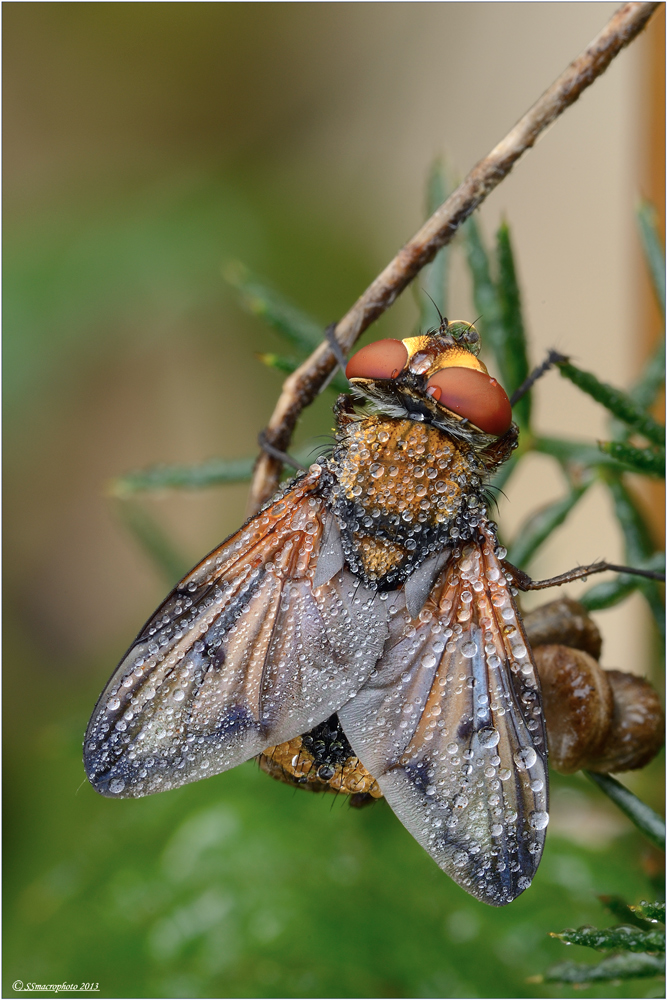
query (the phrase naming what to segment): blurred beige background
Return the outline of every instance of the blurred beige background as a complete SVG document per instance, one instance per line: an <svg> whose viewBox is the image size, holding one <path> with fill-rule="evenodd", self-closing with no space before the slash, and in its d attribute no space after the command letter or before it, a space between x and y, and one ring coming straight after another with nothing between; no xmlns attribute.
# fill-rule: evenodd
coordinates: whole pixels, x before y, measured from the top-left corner
<svg viewBox="0 0 667 1000"><path fill-rule="evenodd" d="M461 175L483 156L600 29L617 5L610 3L7 3L3 4L6 287L12 291L6 321L5 512L6 620L40 671L74 671L96 689L167 588L126 532L104 490L109 478L141 466L249 454L274 404L281 380L255 362L254 352L279 347L259 322L244 316L218 278L217 261L239 256L324 323L341 314L422 220L424 180L434 156L444 154ZM605 380L626 387L638 372L648 336L634 211L646 175L649 39L642 38L558 121L485 204L480 215L488 241L503 216L511 222L535 364L554 346ZM236 486L148 501L191 563L242 522L245 488ZM570 522L555 535L534 567L537 576L603 557L620 561L623 551L602 491L594 488ZM536 424L548 434L604 436L604 412L554 374L537 393ZM536 457L510 485L500 516L509 534L529 511L563 492L555 466ZM609 651L605 665L642 670L643 611L637 599L598 616ZM203 196L212 177L226 192L216 217L203 210L206 233L193 226L169 257L160 227ZM372 334L403 337L415 322L414 302L408 292ZM450 315L474 319L466 271L460 261L454 268ZM307 417L301 436L326 430L326 402ZM206 240L206 269L198 255Z"/></svg>

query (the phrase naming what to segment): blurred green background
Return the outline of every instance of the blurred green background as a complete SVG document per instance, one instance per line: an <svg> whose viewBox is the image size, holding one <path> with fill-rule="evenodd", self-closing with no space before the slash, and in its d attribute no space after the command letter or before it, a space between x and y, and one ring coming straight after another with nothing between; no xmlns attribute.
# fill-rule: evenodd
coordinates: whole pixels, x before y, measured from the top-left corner
<svg viewBox="0 0 667 1000"><path fill-rule="evenodd" d="M95 700L118 658L174 580L163 579L127 531L107 485L112 477L158 462L192 462L251 454L280 388L280 376L257 363L256 352L280 350L280 343L260 322L243 314L220 274L224 261L240 258L324 324L341 315L422 219L424 179L436 153L464 172L493 145L605 22L614 4L8 3L3 5L4 87L5 932L4 995L14 982L96 982L107 997L556 997L577 992L525 982L564 955L548 931L607 920L596 894L619 893L632 902L653 897L661 860L619 813L579 777L554 780L553 819L544 860L532 889L503 912L482 906L448 881L382 803L361 812L278 785L250 765L150 800L113 802L98 798L85 781L80 760L83 731ZM536 362L548 345L576 353L583 366L622 386L638 371L645 346L629 337L641 293L634 221L645 105L642 40L571 110L485 206L481 221L489 233L504 212L511 220ZM245 515L245 486L232 486L142 500L188 566L239 525ZM620 553L620 542L593 495L573 538L558 535L537 573ZM646 671L646 620L638 603L599 616L613 667ZM602 433L599 409L553 378L537 401L540 426L562 432ZM500 512L510 530L533 507L560 492L551 472L537 465ZM407 293L370 335L405 336L418 316ZM296 441L329 431L331 397L324 393L302 420ZM454 264L453 314L472 319L469 280ZM659 808L652 769L631 780L637 793ZM615 987L616 996L648 996L651 984Z"/></svg>

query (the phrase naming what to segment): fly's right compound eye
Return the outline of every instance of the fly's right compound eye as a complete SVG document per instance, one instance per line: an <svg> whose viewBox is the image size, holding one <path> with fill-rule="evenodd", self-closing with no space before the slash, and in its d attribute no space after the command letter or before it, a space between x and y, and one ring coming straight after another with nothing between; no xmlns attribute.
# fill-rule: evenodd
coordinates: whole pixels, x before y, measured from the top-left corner
<svg viewBox="0 0 667 1000"><path fill-rule="evenodd" d="M502 386L486 372L462 367L447 367L439 371L429 379L425 392L442 405L470 421L486 433L501 437L509 428L512 420L512 411L510 402Z"/></svg>
<svg viewBox="0 0 667 1000"><path fill-rule="evenodd" d="M388 379L396 378L406 366L408 359L408 352L404 343L400 340L387 338L379 340L362 348L351 357L346 367L345 373L347 378Z"/></svg>

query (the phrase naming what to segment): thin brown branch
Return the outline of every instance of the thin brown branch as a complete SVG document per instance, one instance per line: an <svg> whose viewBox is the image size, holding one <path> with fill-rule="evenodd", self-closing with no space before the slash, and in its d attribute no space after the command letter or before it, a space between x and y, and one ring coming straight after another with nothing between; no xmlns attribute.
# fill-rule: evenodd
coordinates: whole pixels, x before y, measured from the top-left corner
<svg viewBox="0 0 667 1000"><path fill-rule="evenodd" d="M425 265L429 263L440 248L450 242L459 227L505 177L525 151L533 146L540 134L600 76L619 52L638 35L660 4L655 2L631 2L619 8L601 32L580 56L576 58L493 150L474 167L455 191L436 211L372 283L336 326L335 336L346 355L358 338L394 301ZM331 345L324 341L301 366L287 378L266 431L266 440L280 451L286 451L299 415L315 398L336 364ZM264 452L256 464L249 501L250 512L254 512L270 497L277 487L282 466L275 458Z"/></svg>

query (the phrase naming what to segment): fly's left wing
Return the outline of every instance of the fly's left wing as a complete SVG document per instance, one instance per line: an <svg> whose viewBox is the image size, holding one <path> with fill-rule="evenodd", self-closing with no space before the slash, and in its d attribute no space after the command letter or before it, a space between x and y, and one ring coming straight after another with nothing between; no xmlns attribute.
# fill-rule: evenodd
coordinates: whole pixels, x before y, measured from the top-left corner
<svg viewBox="0 0 667 1000"><path fill-rule="evenodd" d="M361 587L344 567L337 526L318 490L322 473L315 468L233 535L181 581L143 629L113 675L93 712L84 743L84 761L91 784L103 794L119 797L143 796L221 772L319 725L358 692L377 660L387 639L386 603Z"/></svg>
<svg viewBox="0 0 667 1000"><path fill-rule="evenodd" d="M525 634L495 549L496 541L489 527L481 525L477 540L466 545L459 556L451 558L418 618L398 614L392 623L386 650L359 695L337 712L346 736L365 768L373 775L398 818L448 875L475 897L498 907L511 901L529 886L540 861L548 819L546 738L538 677Z"/></svg>

